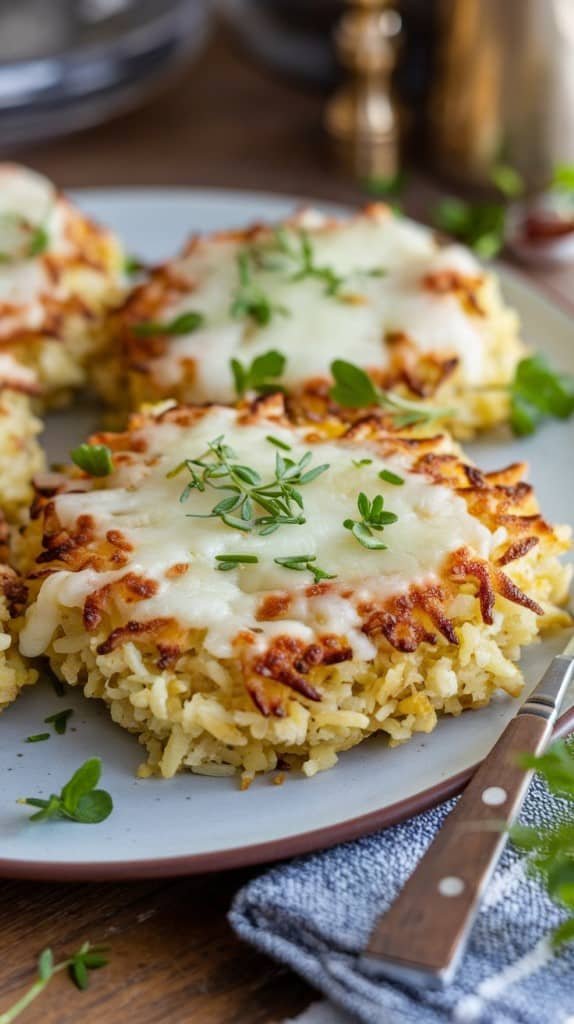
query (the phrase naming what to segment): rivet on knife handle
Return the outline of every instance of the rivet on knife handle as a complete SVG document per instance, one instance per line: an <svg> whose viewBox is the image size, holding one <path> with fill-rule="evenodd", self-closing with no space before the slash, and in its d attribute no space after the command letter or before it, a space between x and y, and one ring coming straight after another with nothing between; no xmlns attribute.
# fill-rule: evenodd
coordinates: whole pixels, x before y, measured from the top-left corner
<svg viewBox="0 0 574 1024"><path fill-rule="evenodd" d="M441 984L450 980L463 953L467 938L483 892L499 859L507 839L504 829L491 827L494 821L509 825L518 815L532 776L516 763L519 752L540 753L550 736L558 708L574 669L572 658L559 657L554 659L539 686L507 727L490 754L478 770L391 908L376 923L361 963L366 971L404 981L425 980L427 984Z"/></svg>

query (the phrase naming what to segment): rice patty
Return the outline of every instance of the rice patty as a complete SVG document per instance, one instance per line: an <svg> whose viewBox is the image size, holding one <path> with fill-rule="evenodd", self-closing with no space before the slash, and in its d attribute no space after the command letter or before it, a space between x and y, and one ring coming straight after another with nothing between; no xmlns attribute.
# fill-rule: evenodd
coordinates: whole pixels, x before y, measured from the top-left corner
<svg viewBox="0 0 574 1024"><path fill-rule="evenodd" d="M250 228L195 237L176 258L151 271L112 319L111 363L97 368L100 389L109 402L137 409L141 403L173 398L184 403L232 402L236 398L231 360L248 367L255 358L273 350L285 357L285 367L278 381L290 396L292 415L299 419L320 419L333 407L329 395L331 361L340 358L362 366L379 385L454 411L447 424L460 437L508 418L508 386L525 351L519 337L517 315L503 303L495 274L485 270L468 250L459 245L440 246L432 230L394 214L383 204L374 204L353 218L339 221L308 209L275 227L259 224Z"/></svg>

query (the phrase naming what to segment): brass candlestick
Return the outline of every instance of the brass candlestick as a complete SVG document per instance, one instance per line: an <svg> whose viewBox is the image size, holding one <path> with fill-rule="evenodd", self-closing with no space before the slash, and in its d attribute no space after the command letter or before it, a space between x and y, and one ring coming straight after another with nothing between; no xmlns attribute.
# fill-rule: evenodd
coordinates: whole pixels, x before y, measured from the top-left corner
<svg viewBox="0 0 574 1024"><path fill-rule="evenodd" d="M393 178L399 170L399 149L398 120L391 92L391 77L396 63L396 45L401 27L400 15L390 6L391 0L348 0L351 8L342 17L335 33L335 44L340 61L349 74L349 79L328 103L325 113L325 125L342 163L360 177L380 176L386 178Z"/></svg>

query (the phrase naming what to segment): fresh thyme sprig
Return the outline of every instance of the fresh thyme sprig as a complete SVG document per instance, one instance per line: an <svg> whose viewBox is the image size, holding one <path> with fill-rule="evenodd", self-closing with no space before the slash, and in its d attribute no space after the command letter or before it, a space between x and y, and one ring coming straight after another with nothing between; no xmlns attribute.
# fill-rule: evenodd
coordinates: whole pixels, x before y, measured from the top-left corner
<svg viewBox="0 0 574 1024"><path fill-rule="evenodd" d="M543 355L536 354L522 360L518 365L513 382L510 389L511 411L510 423L515 435L528 435L534 433L543 420L550 417L567 420L574 412L574 377L553 369Z"/></svg>
<svg viewBox="0 0 574 1024"><path fill-rule="evenodd" d="M385 272L382 268L359 268L345 275L336 272L333 267L318 264L311 237L306 230L291 232L281 225L274 229L272 239L253 251L253 258L264 270L289 272L289 281L296 282L309 278L315 278L325 285L325 294L332 297L339 297L349 278L355 275L376 276L383 276Z"/></svg>
<svg viewBox="0 0 574 1024"><path fill-rule="evenodd" d="M23 798L17 802L40 809L30 817L30 821L40 821L61 818L83 823L98 823L106 819L113 811L113 802L109 792L95 788L101 776L101 762L99 758L93 758L86 761L63 787L59 795L51 794L48 800L31 797Z"/></svg>
<svg viewBox="0 0 574 1024"><path fill-rule="evenodd" d="M304 554L302 555L297 555L273 558L275 563L287 569L295 571L308 571L312 574L315 583L325 580L336 578L336 574L330 574L315 564L317 556Z"/></svg>
<svg viewBox="0 0 574 1024"><path fill-rule="evenodd" d="M43 991L55 975L67 970L76 986L81 990L87 989L89 985L89 972L106 966L109 962L105 954L109 948L104 946L92 946L89 942L85 942L75 953L55 964L52 950L48 947L40 953L37 963L37 978L24 995L19 999L6 1011L0 1014L0 1024L11 1024Z"/></svg>
<svg viewBox="0 0 574 1024"><path fill-rule="evenodd" d="M204 493L208 488L229 492L207 514L187 513L192 518L220 518L227 526L247 532L254 531L261 535L269 535L283 525L298 525L306 522L302 512L304 507L302 495L297 488L310 483L329 468L328 463L308 468L313 456L309 450L297 462L276 452L275 476L266 483L255 469L235 462L237 455L234 449L224 443L224 434L208 443L208 450L197 459L186 459L168 473L167 478L173 478L186 470L190 478L180 496L181 503L187 501L194 489ZM256 514L257 508L265 514Z"/></svg>
<svg viewBox="0 0 574 1024"><path fill-rule="evenodd" d="M152 337L158 335L185 335L193 332L203 325L205 318L203 314L199 312L190 310L181 314L166 322L156 321L143 321L132 326L132 331L136 336L143 337Z"/></svg>
<svg viewBox="0 0 574 1024"><path fill-rule="evenodd" d="M254 281L251 270L249 250L241 250L237 256L237 263L239 279L238 286L230 307L230 315L235 319L251 318L260 326L265 326L270 323L274 314L289 316L290 312L285 306L274 303L269 297Z"/></svg>
<svg viewBox="0 0 574 1024"><path fill-rule="evenodd" d="M266 438L267 441L277 447L285 451L290 451L292 450L290 445L284 441L272 435L267 435Z"/></svg>
<svg viewBox="0 0 574 1024"><path fill-rule="evenodd" d="M568 911L569 916L552 933L553 944L557 947L574 939L574 753L571 743L560 741L553 744L546 753L539 757L525 755L520 760L525 769L533 769L543 776L551 792L565 799L566 805L566 819L556 823L535 828L518 825L512 828L511 836L516 846L528 853L528 869L543 881L552 899Z"/></svg>
<svg viewBox="0 0 574 1024"><path fill-rule="evenodd" d="M224 554L220 555L216 555L217 569L221 571L229 571L242 564L255 564L259 561L258 556L245 554Z"/></svg>
<svg viewBox="0 0 574 1024"><path fill-rule="evenodd" d="M114 468L111 449L105 445L97 445L84 443L71 451L70 456L75 465L76 465L89 475L96 477L103 477L112 473Z"/></svg>
<svg viewBox="0 0 574 1024"><path fill-rule="evenodd" d="M377 405L389 411L397 427L404 427L448 417L453 411L449 409L427 407L417 402L406 400L397 394L377 388L366 372L352 363L342 360L334 360L331 365L331 371L335 384L330 390L331 397L341 406L352 408L362 408Z"/></svg>
<svg viewBox="0 0 574 1024"><path fill-rule="evenodd" d="M246 392L252 391L258 394L265 394L283 390L275 379L281 377L286 364L286 356L275 350L271 350L254 358L250 365L245 366L235 358L230 359L230 366L233 374L235 387L238 397L242 398Z"/></svg>
<svg viewBox="0 0 574 1024"><path fill-rule="evenodd" d="M346 530L350 530L358 542L366 548L376 550L386 550L387 546L375 537L373 531L380 532L388 525L395 523L398 518L396 514L384 509L384 497L379 494L371 501L363 491L358 496L357 503L358 509L361 516L360 520L347 519L342 523Z"/></svg>

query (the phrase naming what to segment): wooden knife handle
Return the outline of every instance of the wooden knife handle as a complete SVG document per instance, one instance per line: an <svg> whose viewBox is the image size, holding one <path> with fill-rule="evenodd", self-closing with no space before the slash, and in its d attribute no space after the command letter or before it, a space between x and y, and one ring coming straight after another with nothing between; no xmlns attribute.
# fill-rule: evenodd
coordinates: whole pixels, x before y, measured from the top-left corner
<svg viewBox="0 0 574 1024"><path fill-rule="evenodd" d="M449 981L456 968L481 897L507 840L505 830L493 823L510 824L518 813L533 775L519 766L516 755L520 752L538 753L546 743L552 728L552 722L547 713L539 713L535 707L525 706L506 729L491 753L478 770L391 908L379 919L371 935L363 962L365 969L402 980L420 980L421 975L428 982L438 984Z"/></svg>

